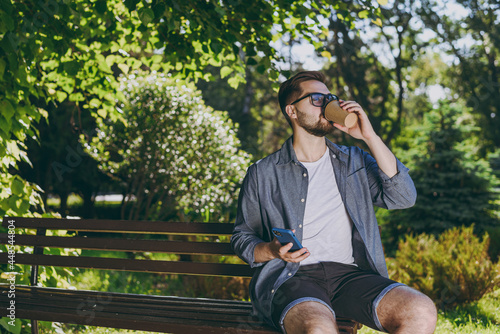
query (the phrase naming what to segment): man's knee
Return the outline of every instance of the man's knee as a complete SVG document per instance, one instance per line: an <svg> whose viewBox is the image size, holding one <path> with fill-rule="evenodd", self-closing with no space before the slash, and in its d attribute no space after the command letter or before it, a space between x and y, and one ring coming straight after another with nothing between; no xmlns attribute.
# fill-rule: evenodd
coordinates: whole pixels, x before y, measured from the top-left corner
<svg viewBox="0 0 500 334"><path fill-rule="evenodd" d="M402 286L395 288L386 295L382 300L377 309L379 319L382 324L389 332L393 332L401 328L411 328L418 329L417 333L433 333L437 322L437 310L432 300L424 294L411 288Z"/></svg>
<svg viewBox="0 0 500 334"><path fill-rule="evenodd" d="M409 289L413 290L411 298L408 299L409 316L426 320L436 323L437 319L437 310L435 305L433 301L429 297L422 293L416 290L409 288Z"/></svg>
<svg viewBox="0 0 500 334"><path fill-rule="evenodd" d="M302 333L315 334L332 333L338 333L338 332L333 313L328 307L318 302L311 301L309 302L303 302L296 305L289 310L284 319L284 326L287 334Z"/></svg>
<svg viewBox="0 0 500 334"><path fill-rule="evenodd" d="M437 320L437 310L435 305L433 301L427 296L419 292L420 296L414 303L414 309L413 316L421 321L423 326L427 329L429 333L433 332L436 326Z"/></svg>

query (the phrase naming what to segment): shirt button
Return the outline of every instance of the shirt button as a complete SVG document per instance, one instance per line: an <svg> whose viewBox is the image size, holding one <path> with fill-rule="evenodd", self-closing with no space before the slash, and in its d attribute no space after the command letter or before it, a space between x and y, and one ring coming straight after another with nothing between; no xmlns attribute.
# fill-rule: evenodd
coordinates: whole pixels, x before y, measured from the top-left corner
<svg viewBox="0 0 500 334"><path fill-rule="evenodd" d="M292 273L288 273L288 276L292 276Z"/></svg>
<svg viewBox="0 0 500 334"><path fill-rule="evenodd" d="M302 228L302 224L301 225L300 223L299 228Z"/></svg>
<svg viewBox="0 0 500 334"><path fill-rule="evenodd" d="M307 173L305 173L304 172L303 177L307 177Z"/></svg>
<svg viewBox="0 0 500 334"><path fill-rule="evenodd" d="M331 157L336 158L336 155L334 154L331 155L333 156Z"/></svg>
<svg viewBox="0 0 500 334"><path fill-rule="evenodd" d="M275 291L273 288L271 291L272 295Z"/></svg>
<svg viewBox="0 0 500 334"><path fill-rule="evenodd" d="M302 197L301 202L305 202L305 199L303 198Z"/></svg>

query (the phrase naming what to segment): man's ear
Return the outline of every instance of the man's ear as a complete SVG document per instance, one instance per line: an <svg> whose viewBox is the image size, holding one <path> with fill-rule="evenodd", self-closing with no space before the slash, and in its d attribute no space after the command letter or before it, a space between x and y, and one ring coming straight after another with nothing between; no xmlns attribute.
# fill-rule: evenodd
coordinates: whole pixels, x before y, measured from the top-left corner
<svg viewBox="0 0 500 334"><path fill-rule="evenodd" d="M287 105L285 108L285 110L290 119L294 118L297 118L295 110L295 107L292 105Z"/></svg>

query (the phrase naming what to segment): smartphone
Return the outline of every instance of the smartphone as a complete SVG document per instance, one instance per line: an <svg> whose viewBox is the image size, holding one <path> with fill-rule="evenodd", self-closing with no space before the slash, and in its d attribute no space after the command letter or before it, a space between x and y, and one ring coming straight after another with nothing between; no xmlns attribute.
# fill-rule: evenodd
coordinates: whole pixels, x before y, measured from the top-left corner
<svg viewBox="0 0 500 334"><path fill-rule="evenodd" d="M272 232L276 237L281 244L284 245L289 243L293 243L293 244L292 248L288 251L291 252L296 251L302 249L303 247L299 241L291 230L278 228L274 228L273 227Z"/></svg>

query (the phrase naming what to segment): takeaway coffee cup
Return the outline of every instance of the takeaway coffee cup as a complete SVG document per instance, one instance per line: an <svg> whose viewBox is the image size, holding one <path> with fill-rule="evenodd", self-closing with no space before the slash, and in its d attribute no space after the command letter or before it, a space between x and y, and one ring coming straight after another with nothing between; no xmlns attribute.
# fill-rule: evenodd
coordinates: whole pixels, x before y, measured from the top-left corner
<svg viewBox="0 0 500 334"><path fill-rule="evenodd" d="M325 110L325 118L330 121L337 123L348 128L355 126L358 120L358 118L356 114L348 112L341 108L338 101L332 101L326 105Z"/></svg>

